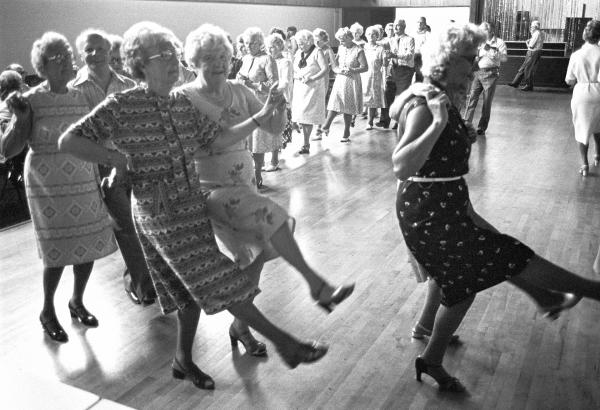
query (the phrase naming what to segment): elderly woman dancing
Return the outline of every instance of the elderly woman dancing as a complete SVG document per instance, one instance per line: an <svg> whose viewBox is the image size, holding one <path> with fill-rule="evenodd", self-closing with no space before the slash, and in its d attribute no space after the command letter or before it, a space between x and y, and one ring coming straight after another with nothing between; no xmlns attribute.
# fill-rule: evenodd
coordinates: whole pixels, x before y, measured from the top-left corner
<svg viewBox="0 0 600 410"><path fill-rule="evenodd" d="M301 124L303 132L304 144L298 154L310 154L310 137L314 124L322 124L325 119L325 104L326 86L322 79L327 73L329 68L322 50L316 47L313 35L309 30L300 30L295 36L299 48L293 59L294 81L292 108L292 121Z"/></svg>
<svg viewBox="0 0 600 410"><path fill-rule="evenodd" d="M340 43L336 60L334 60L333 70L337 74L327 106L329 111L327 119L322 129L324 134L328 135L330 126L337 114L342 112L344 120L344 130L341 142L350 142L350 128L353 116L360 114L363 107L363 98L362 84L360 74L368 70L368 64L363 49L353 42L353 33L347 28L340 28L336 33L335 37Z"/></svg>
<svg viewBox="0 0 600 410"><path fill-rule="evenodd" d="M472 77L472 66L479 44L485 39L483 31L471 24L460 26L451 26L443 30L438 37L432 38L423 50L423 71L427 85L422 97L409 95L419 93L414 86L398 97L391 112L400 113L399 140L392 157L395 175L403 182L399 185L397 196L397 214L405 241L417 261L424 267L440 289L442 306L435 316L430 340L422 355L415 360L416 377L420 382L422 373L426 373L436 380L441 390L461 392L466 388L455 378L450 376L441 365L447 346L478 292L507 280L527 292L554 314L573 306L584 296L600 301L600 282L582 278L559 267L537 255L528 247L512 237L499 233L473 210L464 176L467 172L471 141L469 132L462 120L457 107L465 100L468 84Z"/></svg>
<svg viewBox="0 0 600 410"><path fill-rule="evenodd" d="M73 293L68 305L71 316L87 326L93 327L98 326L98 319L83 306L83 295L95 261L117 250L110 218L102 200L96 181L94 166L65 153L59 152L57 142L65 124L70 124L89 111L84 95L66 86L73 76L71 46L63 35L47 31L42 37L34 42L31 54L32 64L44 82L23 95L13 94L6 101L5 109L12 111L12 120L1 137L0 153L10 158L20 153L28 143L30 149L26 157L24 171L26 192L39 253L44 265L43 274L44 302L40 318L43 329L51 339L60 342L68 342L68 337L58 320L54 305L54 296L65 266L73 264L74 280Z"/></svg>
<svg viewBox="0 0 600 410"><path fill-rule="evenodd" d="M193 363L192 349L201 308L209 315L227 309L235 316L272 340L283 360L291 367L319 360L327 351L327 345L301 342L269 322L251 301L260 290L230 259L219 252L207 214L205 197L195 173L193 155L210 144L216 148L242 140L256 127L256 122L266 123L277 103L269 102L251 118L228 131L195 110L188 98L181 93L170 93L172 85L177 81L179 42L171 31L154 23L143 22L134 25L125 33L123 47L125 62L133 76L142 82L138 87L111 95L66 132L60 139L60 149L88 161L105 163L127 169L132 182L132 209L136 225L163 314L177 311L178 326L177 343L172 369L174 378L190 378L198 388L214 389L214 381ZM102 141L111 140L117 151L107 150ZM229 64L229 55L222 62L225 67Z"/></svg>
<svg viewBox="0 0 600 410"><path fill-rule="evenodd" d="M292 234L293 220L284 209L268 198L258 194L252 180L250 155L241 142L222 147L214 146L222 139L218 136L206 151L198 151L195 156L196 169L202 188L210 193L207 198L208 211L215 228L216 235L224 244L232 258L241 266L260 273L264 261L280 255L301 273L309 285L311 294L321 307L329 311L352 293L354 285L339 287L335 289L320 277L306 262ZM201 112L205 113L214 121L222 120L228 125L235 124L252 117L260 110L261 104L248 88L238 83L227 80L227 67L224 63L230 57L232 50L224 31L217 26L206 24L188 34L185 45L185 57L190 67L194 68L198 75L197 80L180 89ZM265 121L259 121L261 129L271 133L280 132L286 120L284 109ZM232 338L241 333L247 333L247 328L235 321L231 329Z"/></svg>
<svg viewBox="0 0 600 410"><path fill-rule="evenodd" d="M255 95L261 102L265 101L271 85L278 81L278 72L276 62L271 56L267 54L264 48L264 36L260 28L256 27L250 27L244 31L243 37L248 53L242 59L242 64L236 78L253 91ZM264 164L264 155L268 152L278 151L282 146L282 141L280 135L273 134L260 129L256 129L249 140L249 148L254 159L256 184L259 189L263 187L263 183L261 171Z"/></svg>

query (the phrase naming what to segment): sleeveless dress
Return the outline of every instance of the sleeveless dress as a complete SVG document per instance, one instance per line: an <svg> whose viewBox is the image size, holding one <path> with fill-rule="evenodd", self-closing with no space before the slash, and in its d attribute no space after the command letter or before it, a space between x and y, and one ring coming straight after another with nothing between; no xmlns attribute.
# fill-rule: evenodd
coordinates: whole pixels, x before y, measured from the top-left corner
<svg viewBox="0 0 600 410"><path fill-rule="evenodd" d="M359 73L351 73L350 76L338 74L333 85L332 90L327 107L328 110L346 114L358 115L362 112L363 104L363 94L361 77ZM360 67L358 56L363 50L358 46L347 48L340 44L338 51L338 66L341 68L356 68Z"/></svg>
<svg viewBox="0 0 600 410"><path fill-rule="evenodd" d="M293 231L294 221L282 207L267 197L258 194L255 179L253 160L245 145L245 140L215 151L209 146L204 150L197 151L194 157L196 173L203 191L207 192L207 209L221 251L243 268L249 265L262 253L265 260L279 256L270 243L270 238L284 223L288 223ZM226 85L231 93L232 99L230 106L224 108L211 101L192 84L186 85L177 90L189 98L198 110L212 120L222 122L228 125L234 125L250 117L251 113L258 111L262 106L247 87L235 81L228 81Z"/></svg>
<svg viewBox="0 0 600 410"><path fill-rule="evenodd" d="M71 124L90 111L83 93L70 88L66 94L52 93L46 81L25 94L33 109L32 132L28 142L30 147L25 160L24 169L25 189L35 234L39 255L43 261L45 267L59 267L90 262L114 252L117 248L113 232L113 225L101 196L96 179L95 165L58 151L58 138Z"/></svg>
<svg viewBox="0 0 600 410"><path fill-rule="evenodd" d="M406 244L417 260L442 289L442 305L451 306L460 302L473 294L498 284L520 273L528 264L534 253L530 248L510 236L478 227L467 213L470 203L468 189L464 178L447 182L421 182L403 181L398 188L396 206L397 215ZM468 173L468 161L471 149L467 129L457 109L450 106L448 123L437 141L424 165L414 176L432 178L462 176ZM405 111L425 103L424 99L415 97L406 104Z"/></svg>

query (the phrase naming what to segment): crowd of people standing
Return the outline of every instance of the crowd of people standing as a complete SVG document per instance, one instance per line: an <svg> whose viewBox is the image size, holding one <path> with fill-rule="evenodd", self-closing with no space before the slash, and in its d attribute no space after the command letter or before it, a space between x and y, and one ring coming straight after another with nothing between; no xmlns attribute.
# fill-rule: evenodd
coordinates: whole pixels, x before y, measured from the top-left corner
<svg viewBox="0 0 600 410"><path fill-rule="evenodd" d="M10 159L29 147L24 169L26 190L37 245L43 264L44 301L39 319L45 333L54 341L67 342L69 337L58 321L53 299L65 266L72 265L75 277L73 294L67 305L71 315L85 326L98 326L99 320L84 307L83 298L94 261L120 249L126 268L123 274L125 291L134 304L149 305L157 301L163 313L177 312L178 334L172 365L172 377L189 379L200 389L215 389L215 381L194 363L193 346L201 309L210 314L228 310L235 316L228 333L232 344L242 343L250 356L265 356L267 347L250 332L251 327L270 340L290 368L319 360L328 352L328 345L295 337L270 321L254 304L263 265L268 260L280 256L302 275L315 302L328 313L353 294L354 284L334 285L307 262L293 235L296 221L278 204L258 192L263 187L262 172L279 170L278 152L290 141L294 127L303 133L303 145L298 155L310 154L310 142L330 137L332 124L338 113L344 117L340 141L348 144L357 116L366 115L368 129L392 127L399 141L392 155L393 169L399 181L396 208L400 228L422 280L428 280L428 293L421 317L412 332L414 338L429 338L422 355L414 360L417 381L424 372L434 378L442 391L463 392L466 388L441 366L445 351L478 292L507 281L526 292L551 319L586 297L600 301L600 282L582 278L547 261L517 239L500 233L473 210L465 180L471 144L487 130L500 64L506 60L506 44L495 35L492 23L451 25L432 35L425 19L421 17L415 37L407 35L405 20L365 28L358 24L336 30L337 52L333 51L327 31L275 27L266 35L257 27L247 28L235 41L219 27L206 23L189 34L183 46L171 30L151 22L136 23L121 37L93 29L83 31L74 42L83 67L74 71L72 46L63 35L48 31L32 45L32 65L44 82L26 91L15 74L4 75L14 88L2 96L0 153ZM585 63L591 59L600 67L600 23L594 19L585 30L586 47L573 55L566 81L576 85L572 108L577 140L587 174L587 152L590 135L597 141L600 135L596 82ZM483 98L482 114L476 129L471 125L480 94ZM538 33L531 42L532 52L528 62L533 65L541 37Z"/></svg>

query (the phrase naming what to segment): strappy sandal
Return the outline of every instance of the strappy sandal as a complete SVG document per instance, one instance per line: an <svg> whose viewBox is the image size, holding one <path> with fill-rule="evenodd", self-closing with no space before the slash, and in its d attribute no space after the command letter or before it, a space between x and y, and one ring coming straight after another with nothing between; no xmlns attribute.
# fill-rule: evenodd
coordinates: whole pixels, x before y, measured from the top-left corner
<svg viewBox="0 0 600 410"><path fill-rule="evenodd" d="M459 393L464 393L466 390L465 386L456 378L448 375L442 365L435 365L427 364L423 358L417 357L415 361L416 380L422 382L421 375L423 373L427 374L431 377L438 383L438 387L440 391ZM435 376L437 375L431 374L436 371L436 370L443 374Z"/></svg>
<svg viewBox="0 0 600 410"><path fill-rule="evenodd" d="M196 365L192 363L193 367L192 369L186 369L179 363L177 359L174 359L172 365L172 374L174 378L183 380L187 378L197 387L204 390L214 390L215 386L214 380L208 375L201 371Z"/></svg>
<svg viewBox="0 0 600 410"><path fill-rule="evenodd" d="M229 329L229 334L232 348L237 347L239 341L244 347L247 353L253 356L258 357L262 357L267 356L267 352L266 345L262 342L258 341L250 332L249 330L238 334L232 324Z"/></svg>

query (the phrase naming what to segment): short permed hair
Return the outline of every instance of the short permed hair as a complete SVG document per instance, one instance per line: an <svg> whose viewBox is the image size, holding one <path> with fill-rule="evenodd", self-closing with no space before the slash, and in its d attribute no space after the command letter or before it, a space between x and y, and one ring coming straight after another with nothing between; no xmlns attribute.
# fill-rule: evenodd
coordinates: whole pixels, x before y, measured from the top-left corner
<svg viewBox="0 0 600 410"><path fill-rule="evenodd" d="M265 45L268 49L271 45L273 45L277 44L280 47L285 48L285 41L283 37L278 33L271 33L265 40Z"/></svg>
<svg viewBox="0 0 600 410"><path fill-rule="evenodd" d="M31 63L39 77L45 78L45 66L48 62L46 53L49 48L58 45L64 47L72 59L73 56L73 52L70 44L65 36L57 32L47 31L40 38L34 41L31 52Z"/></svg>
<svg viewBox="0 0 600 410"><path fill-rule="evenodd" d="M379 27L375 26L370 26L366 28L365 35L369 40L371 33L376 32L379 38L381 31L380 33Z"/></svg>
<svg viewBox="0 0 600 410"><path fill-rule="evenodd" d="M4 70L0 75L0 101L4 101L11 92L20 90L22 86L23 82L21 75L17 72L13 70Z"/></svg>
<svg viewBox="0 0 600 410"><path fill-rule="evenodd" d="M593 44L597 44L600 40L600 21L593 19L587 23L583 33L583 40L589 43Z"/></svg>
<svg viewBox="0 0 600 410"><path fill-rule="evenodd" d="M170 43L175 48L177 52L181 52L181 43L172 31L154 22L145 21L134 24L124 34L124 38L121 52L125 59L125 64L134 79L145 80L142 68L145 60L148 56L146 50L152 47L165 43Z"/></svg>
<svg viewBox="0 0 600 410"><path fill-rule="evenodd" d="M364 33L364 29L362 25L360 23L356 22L350 26L350 30L353 34L356 32L360 32L360 36L361 35Z"/></svg>
<svg viewBox="0 0 600 410"><path fill-rule="evenodd" d="M342 42L344 38L354 39L354 37L352 31L347 27L342 27L337 30L335 34L335 38L339 41Z"/></svg>
<svg viewBox="0 0 600 410"><path fill-rule="evenodd" d="M107 46L107 51L109 51L111 47L111 42L109 38L109 34L103 30L99 29L91 28L86 29L78 35L75 41L76 49L79 56L83 57L84 53L84 48L88 38L93 36L102 38L106 42Z"/></svg>
<svg viewBox="0 0 600 410"><path fill-rule="evenodd" d="M328 32L321 28L317 28L313 30L313 35L314 37L318 37L321 41L327 42L329 41L329 37Z"/></svg>
<svg viewBox="0 0 600 410"><path fill-rule="evenodd" d="M206 23L189 33L185 40L184 53L185 59L188 65L194 69L199 67L201 61L205 56L213 54L219 51L225 51L230 59L233 53L233 47L229 39L229 35L222 28L212 24Z"/></svg>
<svg viewBox="0 0 600 410"><path fill-rule="evenodd" d="M298 43L307 43L313 45L315 44L313 33L308 30L304 29L302 29L295 34L294 37Z"/></svg>
<svg viewBox="0 0 600 410"><path fill-rule="evenodd" d="M264 35L262 31L259 27L249 27L242 33L242 37L244 41L246 44L250 43L253 39L257 39L261 45L264 45Z"/></svg>
<svg viewBox="0 0 600 410"><path fill-rule="evenodd" d="M466 50L477 50L480 44L486 41L486 35L479 27L470 23L462 25L453 24L448 26L441 30L437 36L433 36L428 38L421 50L423 63L422 68L423 75L437 81L445 79L446 70L450 63L451 58L459 55Z"/></svg>

